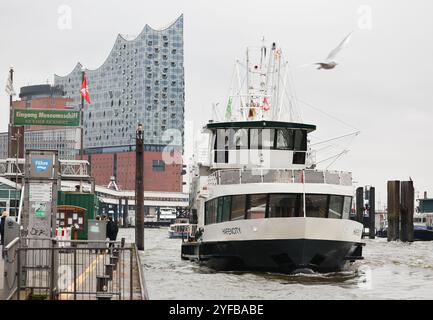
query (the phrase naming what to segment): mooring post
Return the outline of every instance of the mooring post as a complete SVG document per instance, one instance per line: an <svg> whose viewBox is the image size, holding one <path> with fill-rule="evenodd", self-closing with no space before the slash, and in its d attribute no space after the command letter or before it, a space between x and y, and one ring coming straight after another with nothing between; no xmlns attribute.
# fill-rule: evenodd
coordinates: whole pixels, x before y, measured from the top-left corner
<svg viewBox="0 0 433 320"><path fill-rule="evenodd" d="M400 181L388 181L387 186L388 195L387 214L388 225L387 238L388 241L394 241L399 239L399 231L400 209Z"/></svg>
<svg viewBox="0 0 433 320"><path fill-rule="evenodd" d="M363 187L358 187L356 190L356 221L357 221L363 224L363 211L364 207L363 200Z"/></svg>
<svg viewBox="0 0 433 320"><path fill-rule="evenodd" d="M369 196L369 238L371 239L375 239L375 189L374 187L370 187Z"/></svg>
<svg viewBox="0 0 433 320"><path fill-rule="evenodd" d="M412 181L402 181L401 184L401 228L400 237L401 241L407 242L413 242L413 236L414 228L413 224L414 206L414 190Z"/></svg>
<svg viewBox="0 0 433 320"><path fill-rule="evenodd" d="M144 176L144 131L143 126L139 123L136 133L136 178L135 201L136 206L135 221L135 240L138 250L144 250L144 180L143 182Z"/></svg>

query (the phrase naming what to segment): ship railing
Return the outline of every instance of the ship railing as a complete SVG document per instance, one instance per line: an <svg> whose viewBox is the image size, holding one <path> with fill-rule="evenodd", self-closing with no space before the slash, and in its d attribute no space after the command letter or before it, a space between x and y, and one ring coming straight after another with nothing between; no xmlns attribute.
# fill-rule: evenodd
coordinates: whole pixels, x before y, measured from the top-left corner
<svg viewBox="0 0 433 320"><path fill-rule="evenodd" d="M254 169L235 169L219 170L208 176L208 185L227 185L253 183L302 183L302 170L286 169L271 169L258 168ZM348 172L307 169L305 172L305 176L304 183L328 184L346 186L352 186L352 173Z"/></svg>

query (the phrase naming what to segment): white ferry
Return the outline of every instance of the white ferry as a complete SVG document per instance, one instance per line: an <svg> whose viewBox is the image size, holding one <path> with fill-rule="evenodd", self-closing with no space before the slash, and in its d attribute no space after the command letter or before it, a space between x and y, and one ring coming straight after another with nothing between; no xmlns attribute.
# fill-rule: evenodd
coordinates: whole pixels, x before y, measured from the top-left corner
<svg viewBox="0 0 433 320"><path fill-rule="evenodd" d="M287 65L282 59L282 52L274 44L269 48L261 47L255 61L251 49L247 50L246 63L238 65L246 66L246 76L241 80L237 67L238 87L229 98L224 121L210 121L203 129L208 136L207 159L198 159L193 166L191 184L191 209L198 218L198 228L194 240L182 243L182 258L200 261L218 270L256 270L286 272L325 272L342 270L351 261L362 259L362 224L349 219L353 195L352 176L349 172L317 170L310 156L308 135L316 129L315 125L295 121L291 102L284 99L284 83L283 74L287 75ZM245 90L239 90L243 81L246 85Z"/></svg>

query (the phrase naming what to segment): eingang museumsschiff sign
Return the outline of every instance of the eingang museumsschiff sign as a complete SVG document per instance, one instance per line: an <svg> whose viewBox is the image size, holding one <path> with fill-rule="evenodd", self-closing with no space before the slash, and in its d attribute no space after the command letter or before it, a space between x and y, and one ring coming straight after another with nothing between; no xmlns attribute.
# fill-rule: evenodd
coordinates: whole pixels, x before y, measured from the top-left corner
<svg viewBox="0 0 433 320"><path fill-rule="evenodd" d="M23 125L31 125L54 126L75 126L75 127L80 125L80 112L73 110L65 110L27 109L14 109L14 125L18 126Z"/></svg>

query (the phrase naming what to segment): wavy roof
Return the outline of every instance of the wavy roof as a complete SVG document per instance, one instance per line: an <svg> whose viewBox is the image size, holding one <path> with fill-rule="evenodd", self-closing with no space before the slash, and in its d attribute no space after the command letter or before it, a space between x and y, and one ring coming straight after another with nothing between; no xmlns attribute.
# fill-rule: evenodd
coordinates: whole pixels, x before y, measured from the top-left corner
<svg viewBox="0 0 433 320"><path fill-rule="evenodd" d="M183 21L183 13L179 17L166 27L158 29L153 28L147 24L144 27L140 33L133 39L129 40L120 34L118 34L113 46L109 53L107 57L101 65L95 69L91 69L85 68L85 71L93 72L98 70L105 65L107 61L111 56L113 51L116 47L116 44L121 43L132 43L139 40L141 36L149 30L159 32L164 31L171 28L179 22L177 21ZM67 74L63 76L55 74L54 75L55 78L66 78L75 73L82 70L83 66L79 61L72 70L72 71Z"/></svg>

